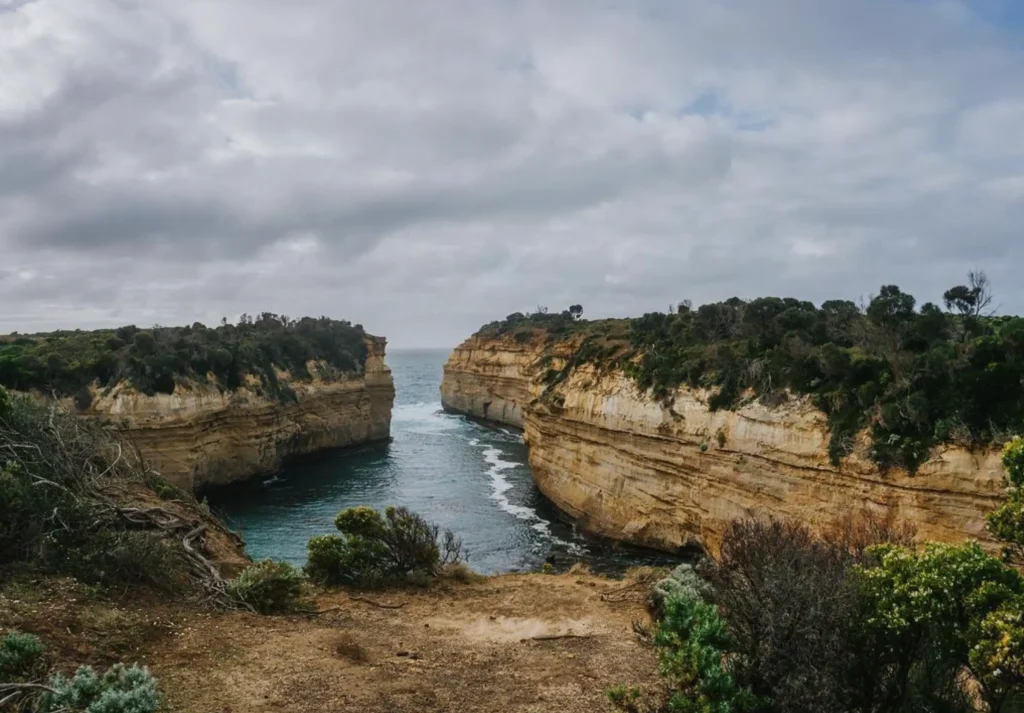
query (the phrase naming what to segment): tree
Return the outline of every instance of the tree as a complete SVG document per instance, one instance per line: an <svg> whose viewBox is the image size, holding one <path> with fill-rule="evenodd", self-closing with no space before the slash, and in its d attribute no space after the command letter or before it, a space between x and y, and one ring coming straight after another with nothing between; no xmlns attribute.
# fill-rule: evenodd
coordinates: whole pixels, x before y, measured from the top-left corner
<svg viewBox="0 0 1024 713"><path fill-rule="evenodd" d="M575 304L570 306L568 310L572 319L575 320L581 320L583 312L583 307L579 304Z"/></svg>
<svg viewBox="0 0 1024 713"><path fill-rule="evenodd" d="M944 293L943 299L948 311L957 313L960 318L960 340L965 341L968 335L976 330L978 320L983 316L990 316L991 312L989 309L993 299L990 282L984 272L970 271L968 275L968 284L955 286Z"/></svg>

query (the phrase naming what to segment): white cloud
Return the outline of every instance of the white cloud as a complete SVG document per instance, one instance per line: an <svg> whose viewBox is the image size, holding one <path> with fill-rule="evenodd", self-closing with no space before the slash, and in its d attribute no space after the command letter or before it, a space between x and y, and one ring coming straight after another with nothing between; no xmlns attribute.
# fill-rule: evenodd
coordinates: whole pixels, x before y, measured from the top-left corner
<svg viewBox="0 0 1024 713"><path fill-rule="evenodd" d="M351 318L403 345L451 345L483 323L518 309L583 302L588 315L641 313L679 301L781 293L805 298L856 297L892 281L932 301L971 268L988 269L1005 310L1024 311L1024 289L1013 267L1024 263L1020 154L1024 153L1024 57L1019 40L957 1L716 0L609 2L510 0L407 2L232 0L37 0L0 6L0 330L140 322L183 323L260 310Z"/></svg>

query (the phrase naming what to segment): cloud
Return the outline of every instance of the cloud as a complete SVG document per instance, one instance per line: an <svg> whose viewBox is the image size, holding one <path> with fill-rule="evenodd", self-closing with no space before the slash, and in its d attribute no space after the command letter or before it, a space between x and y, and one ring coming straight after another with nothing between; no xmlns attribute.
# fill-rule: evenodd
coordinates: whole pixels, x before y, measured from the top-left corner
<svg viewBox="0 0 1024 713"><path fill-rule="evenodd" d="M1024 288L1013 266L1024 263L1024 173L1024 56L1021 25L999 0L866 0L859 2L711 0L612 2L504 0L434 2L309 0L298 5L267 0L37 0L0 5L0 330L189 322L262 311L347 317L405 346L454 344L483 322L542 304L555 308L581 301L589 316L639 314L679 301L781 293L810 299L855 298L894 282L932 301L971 268L988 270L1005 311L1024 311Z"/></svg>

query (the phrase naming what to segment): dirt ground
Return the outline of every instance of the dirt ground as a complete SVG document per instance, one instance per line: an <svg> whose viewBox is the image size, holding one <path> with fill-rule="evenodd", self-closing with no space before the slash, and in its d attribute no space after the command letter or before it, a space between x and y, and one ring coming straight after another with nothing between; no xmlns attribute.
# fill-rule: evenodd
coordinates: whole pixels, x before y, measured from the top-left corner
<svg viewBox="0 0 1024 713"><path fill-rule="evenodd" d="M321 614L266 617L240 612L209 612L157 603L124 605L95 602L74 592L25 595L8 591L0 595L0 627L15 626L40 633L62 661L138 661L148 664L161 681L167 710L182 713L390 712L585 713L610 710L605 691L618 683L652 682L656 669L655 651L640 642L631 627L632 620L647 621L641 587L621 591L625 583L587 575L503 575L468 584L452 582L424 590L382 592L364 596L372 602L354 600L343 590L317 596L316 605Z"/></svg>

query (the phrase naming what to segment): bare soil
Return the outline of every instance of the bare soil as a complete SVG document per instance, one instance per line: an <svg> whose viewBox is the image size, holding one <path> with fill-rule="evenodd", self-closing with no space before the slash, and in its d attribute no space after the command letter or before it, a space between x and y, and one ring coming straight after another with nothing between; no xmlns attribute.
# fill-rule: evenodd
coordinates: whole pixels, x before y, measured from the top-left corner
<svg viewBox="0 0 1024 713"><path fill-rule="evenodd" d="M641 586L622 591L623 583L584 574L550 575L503 575L466 584L449 582L428 589L392 591L361 595L372 602L354 600L346 591L318 594L315 603L321 614L266 617L240 612L216 612L157 601L126 604L92 599L71 585L6 589L0 595L0 629L14 626L41 634L63 669L84 661L101 664L119 660L145 662L160 679L168 710L183 713L356 712L379 713L426 712L578 713L611 710L605 691L618 683L649 684L656 674L655 652L639 641L632 628L632 620L648 621Z"/></svg>

